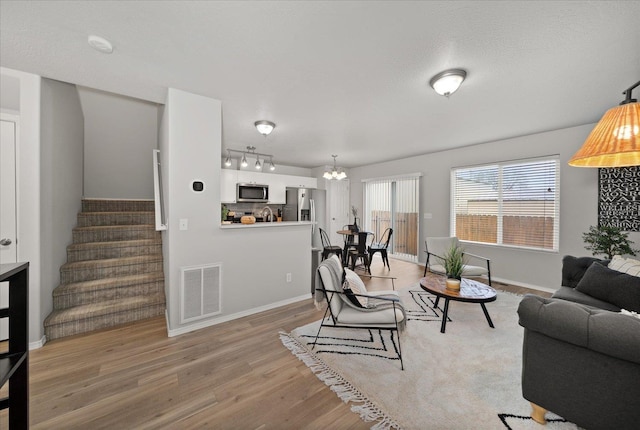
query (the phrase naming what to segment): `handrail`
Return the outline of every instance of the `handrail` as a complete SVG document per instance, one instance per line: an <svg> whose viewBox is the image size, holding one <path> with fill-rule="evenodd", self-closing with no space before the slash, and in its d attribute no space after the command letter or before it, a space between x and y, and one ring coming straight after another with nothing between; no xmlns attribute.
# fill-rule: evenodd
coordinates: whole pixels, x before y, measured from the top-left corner
<svg viewBox="0 0 640 430"><path fill-rule="evenodd" d="M161 171L160 154L160 150L154 149L153 152L153 164L154 186L155 221L155 231L167 230L167 226L164 211L164 202Z"/></svg>

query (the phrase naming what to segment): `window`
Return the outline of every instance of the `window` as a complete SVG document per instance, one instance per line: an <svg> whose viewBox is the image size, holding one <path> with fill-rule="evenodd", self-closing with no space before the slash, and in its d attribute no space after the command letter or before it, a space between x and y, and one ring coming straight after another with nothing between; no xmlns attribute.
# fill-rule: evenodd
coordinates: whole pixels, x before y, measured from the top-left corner
<svg viewBox="0 0 640 430"><path fill-rule="evenodd" d="M419 174L400 177L365 180L364 191L364 228L374 233L377 241L387 228L393 228L393 233L388 252L397 258L417 262L418 254Z"/></svg>
<svg viewBox="0 0 640 430"><path fill-rule="evenodd" d="M524 160L487 165L452 169L451 177L452 199L451 234L462 240L511 246L558 251L559 232L559 163L558 156L529 160Z"/></svg>

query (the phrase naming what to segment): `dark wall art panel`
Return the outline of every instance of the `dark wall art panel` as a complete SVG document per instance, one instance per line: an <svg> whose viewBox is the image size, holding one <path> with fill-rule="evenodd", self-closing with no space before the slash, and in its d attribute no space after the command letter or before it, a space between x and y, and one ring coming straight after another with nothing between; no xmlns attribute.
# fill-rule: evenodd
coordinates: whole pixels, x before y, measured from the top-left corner
<svg viewBox="0 0 640 430"><path fill-rule="evenodd" d="M598 211L599 215L598 222L600 226L613 226L618 227L625 231L632 231L636 232L640 231L640 166L631 166L633 167L603 168L599 168L599 200Z"/></svg>

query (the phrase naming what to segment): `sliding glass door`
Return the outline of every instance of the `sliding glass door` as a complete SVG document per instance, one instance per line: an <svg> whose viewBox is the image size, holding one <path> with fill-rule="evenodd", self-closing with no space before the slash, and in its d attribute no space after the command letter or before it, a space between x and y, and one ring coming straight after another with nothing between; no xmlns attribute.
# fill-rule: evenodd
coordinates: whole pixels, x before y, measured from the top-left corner
<svg viewBox="0 0 640 430"><path fill-rule="evenodd" d="M394 257L417 262L418 258L419 184L419 175L414 175L406 177L385 178L366 180L364 188L364 227L375 234L377 241L388 227L393 229L392 240L389 247L389 253Z"/></svg>

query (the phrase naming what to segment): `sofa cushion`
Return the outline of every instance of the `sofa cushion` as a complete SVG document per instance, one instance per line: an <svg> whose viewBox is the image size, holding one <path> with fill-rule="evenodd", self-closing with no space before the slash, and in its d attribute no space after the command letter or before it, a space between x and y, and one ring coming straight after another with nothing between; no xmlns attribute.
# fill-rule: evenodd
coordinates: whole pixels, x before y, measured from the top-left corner
<svg viewBox="0 0 640 430"><path fill-rule="evenodd" d="M592 307L616 312L620 312L621 308L613 304L596 298L576 290L575 288L567 287L561 287L553 294L552 298L557 298L586 305Z"/></svg>
<svg viewBox="0 0 640 430"><path fill-rule="evenodd" d="M576 290L583 293L604 301L609 302L621 308L638 312L640 312L640 277L632 276L609 268L597 263L593 263L586 272L576 287Z"/></svg>
<svg viewBox="0 0 640 430"><path fill-rule="evenodd" d="M611 269L628 274L634 276L640 277L640 261L629 258L624 258L620 256L616 255L611 261L608 266Z"/></svg>

